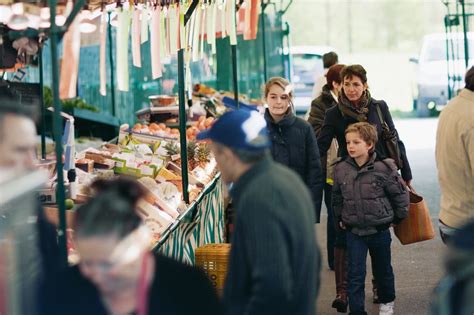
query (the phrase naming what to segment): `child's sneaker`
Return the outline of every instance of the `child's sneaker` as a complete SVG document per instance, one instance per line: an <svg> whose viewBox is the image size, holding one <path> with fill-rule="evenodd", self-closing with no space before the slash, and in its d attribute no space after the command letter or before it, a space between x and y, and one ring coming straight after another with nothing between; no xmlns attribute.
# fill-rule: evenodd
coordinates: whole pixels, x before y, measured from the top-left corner
<svg viewBox="0 0 474 315"><path fill-rule="evenodd" d="M393 315L394 313L394 302L390 302L388 303L381 303L379 309L379 315Z"/></svg>

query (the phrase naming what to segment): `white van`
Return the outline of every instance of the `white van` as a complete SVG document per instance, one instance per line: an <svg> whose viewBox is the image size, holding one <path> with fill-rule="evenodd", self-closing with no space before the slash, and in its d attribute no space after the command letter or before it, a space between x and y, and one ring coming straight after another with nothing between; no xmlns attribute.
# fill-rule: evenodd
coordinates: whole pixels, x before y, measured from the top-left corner
<svg viewBox="0 0 474 315"><path fill-rule="evenodd" d="M290 52L292 60L292 67L291 71L292 75L292 82L295 87L295 94L294 105L296 114L303 115L307 112L311 105L313 87L316 79L324 74L322 56L331 51L335 51L334 47L324 46L295 46L290 48Z"/></svg>
<svg viewBox="0 0 474 315"><path fill-rule="evenodd" d="M422 47L419 58L411 58L410 61L418 64L417 71L417 88L418 92L414 96L414 102L417 113L419 117L428 117L432 112L439 111L445 106L450 97L456 96L458 90L464 87L464 77L466 70L464 54L464 33L450 33L447 37L445 33L427 34L423 39ZM468 33L469 59L469 68L474 62L474 33ZM448 85L448 77L451 94L449 96ZM447 53L447 43L448 45L449 57Z"/></svg>

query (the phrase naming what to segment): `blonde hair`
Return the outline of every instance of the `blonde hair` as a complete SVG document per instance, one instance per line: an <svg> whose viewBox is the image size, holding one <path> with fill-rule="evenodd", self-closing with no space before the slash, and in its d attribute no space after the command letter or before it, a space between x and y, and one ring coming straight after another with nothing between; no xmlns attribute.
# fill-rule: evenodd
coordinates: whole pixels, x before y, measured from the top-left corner
<svg viewBox="0 0 474 315"><path fill-rule="evenodd" d="M264 97L266 98L268 95L270 91L270 88L274 85L276 85L280 87L284 90L289 86L290 86L290 82L287 80L281 77L271 77L266 83L264 87ZM293 91L291 90L288 95L291 100L293 97Z"/></svg>
<svg viewBox="0 0 474 315"><path fill-rule="evenodd" d="M373 153L375 150L375 144L377 143L378 139L377 131L375 126L370 124L366 122L360 122L349 125L345 131L345 136L349 133L358 133L361 139L368 144L372 144L373 145L371 149L370 148L369 153Z"/></svg>

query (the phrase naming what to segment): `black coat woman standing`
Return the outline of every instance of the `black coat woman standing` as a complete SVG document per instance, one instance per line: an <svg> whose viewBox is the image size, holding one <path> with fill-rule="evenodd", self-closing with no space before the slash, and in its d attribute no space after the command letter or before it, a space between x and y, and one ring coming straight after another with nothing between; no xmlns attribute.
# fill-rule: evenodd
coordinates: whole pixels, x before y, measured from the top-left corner
<svg viewBox="0 0 474 315"><path fill-rule="evenodd" d="M310 191L312 196L315 208L316 222L319 223L320 219L320 211L322 198L323 176L322 172L319 152L317 142L311 125L294 114L291 105L292 93L290 84L285 78L276 77L269 80L265 87L265 100L268 106L265 113L265 117L268 127L272 142L271 152L274 160L285 165L300 175Z"/></svg>
<svg viewBox="0 0 474 315"><path fill-rule="evenodd" d="M366 70L360 65L352 65L344 67L341 71L342 89L338 96L338 100L337 105L326 111L324 122L318 137L318 143L321 154L324 156L330 147L332 139L335 137L338 143L338 157L345 157L348 155L345 137L345 131L349 125L359 122L368 122L376 127L378 139L383 139L382 134L382 125L377 112L377 107L379 107L383 118L391 130L394 130L398 137L393 121L386 102L382 100L376 100L372 98L368 89ZM345 232L339 229L336 243L344 243L343 247L339 246L339 250L335 254L335 266L337 295L332 306L343 312L347 309L347 260L345 250ZM401 158L403 165L400 171L403 179L407 185L411 185L412 175L404 144L398 138L398 143L400 150ZM382 160L388 157L387 149L384 142L379 140L376 144L375 149L376 155L378 160ZM374 302L378 303L377 291L375 281L372 280L374 287Z"/></svg>

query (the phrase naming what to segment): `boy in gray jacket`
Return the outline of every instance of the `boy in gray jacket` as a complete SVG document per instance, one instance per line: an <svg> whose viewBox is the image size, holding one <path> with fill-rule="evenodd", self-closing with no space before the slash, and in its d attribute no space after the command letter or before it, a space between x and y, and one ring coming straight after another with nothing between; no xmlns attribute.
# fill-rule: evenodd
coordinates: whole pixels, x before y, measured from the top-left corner
<svg viewBox="0 0 474 315"><path fill-rule="evenodd" d="M366 314L364 305L365 295L366 260L368 251L372 258L375 279L378 287L380 306L380 315L393 314L393 309L395 297L394 276L391 264L391 237L389 229L391 225L400 223L406 216L409 203L409 195L404 183L398 173L394 161L390 159L376 162L376 154L374 148L377 141L377 134L375 127L365 122L361 122L349 126L346 130L346 140L349 156L337 162L335 169L332 199L336 223L340 228L348 230L347 237L347 245L349 266L348 281L348 289L350 314Z"/></svg>

